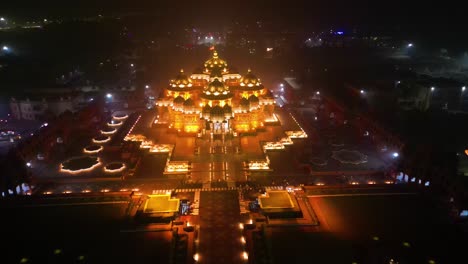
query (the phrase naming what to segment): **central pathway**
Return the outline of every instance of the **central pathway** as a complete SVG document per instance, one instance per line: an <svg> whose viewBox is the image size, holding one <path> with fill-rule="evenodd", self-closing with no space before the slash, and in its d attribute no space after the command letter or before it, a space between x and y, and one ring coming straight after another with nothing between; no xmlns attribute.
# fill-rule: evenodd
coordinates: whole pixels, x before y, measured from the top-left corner
<svg viewBox="0 0 468 264"><path fill-rule="evenodd" d="M241 231L239 227L240 215L239 208L238 195L238 191L213 191L209 192L201 192L200 201L200 226L199 241L200 263L219 264L224 263L228 264L233 263L245 263L242 259L243 246L241 243Z"/></svg>

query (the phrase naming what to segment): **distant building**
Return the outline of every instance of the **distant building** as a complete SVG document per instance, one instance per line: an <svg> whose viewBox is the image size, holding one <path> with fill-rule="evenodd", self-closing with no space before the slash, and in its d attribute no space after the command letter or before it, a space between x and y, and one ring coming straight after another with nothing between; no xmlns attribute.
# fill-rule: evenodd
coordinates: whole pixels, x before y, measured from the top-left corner
<svg viewBox="0 0 468 264"><path fill-rule="evenodd" d="M17 119L32 120L38 120L45 119L48 115L52 115L56 116L68 110L73 112L77 110L78 106L81 101L79 96L75 97L68 96L52 97L41 97L31 98L27 97L23 99L11 98L10 103L10 107L11 113L13 118Z"/></svg>

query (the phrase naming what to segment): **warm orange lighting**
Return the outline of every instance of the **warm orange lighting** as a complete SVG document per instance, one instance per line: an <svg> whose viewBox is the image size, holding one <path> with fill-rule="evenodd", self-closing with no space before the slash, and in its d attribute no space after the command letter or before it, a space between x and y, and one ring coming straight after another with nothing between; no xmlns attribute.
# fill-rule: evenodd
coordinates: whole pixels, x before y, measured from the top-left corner
<svg viewBox="0 0 468 264"><path fill-rule="evenodd" d="M242 254L242 258L247 261L248 259L248 253L244 251Z"/></svg>
<svg viewBox="0 0 468 264"><path fill-rule="evenodd" d="M155 144L157 145L152 145L150 149L149 150L150 153L166 153L171 151L172 149L172 145L160 144Z"/></svg>
<svg viewBox="0 0 468 264"><path fill-rule="evenodd" d="M114 134L117 130L114 128L112 129L101 130L101 133L104 135L109 135Z"/></svg>
<svg viewBox="0 0 468 264"><path fill-rule="evenodd" d="M114 115L113 118L115 120L124 120L128 118L128 115L124 114L125 115Z"/></svg>
<svg viewBox="0 0 468 264"><path fill-rule="evenodd" d="M117 127L123 124L123 122L121 121L115 121L113 120L109 122L106 124L110 127Z"/></svg>
<svg viewBox="0 0 468 264"><path fill-rule="evenodd" d="M191 133L198 132L199 128L199 126L197 125L186 125L184 129L186 131L184 132Z"/></svg>
<svg viewBox="0 0 468 264"><path fill-rule="evenodd" d="M290 137L291 138L307 138L307 134L304 131L300 130L298 131L285 131L286 135Z"/></svg>
<svg viewBox="0 0 468 264"><path fill-rule="evenodd" d="M267 170L269 169L269 165L267 161L249 161L248 166L249 170Z"/></svg>
<svg viewBox="0 0 468 264"><path fill-rule="evenodd" d="M124 169L125 171L126 165L124 163L118 162L114 162L107 164L104 168L104 172L112 174L113 173L118 173L123 171Z"/></svg>
<svg viewBox="0 0 468 264"><path fill-rule="evenodd" d="M464 152L466 153L464 154L468 156L468 149L467 148Z"/></svg>
<svg viewBox="0 0 468 264"><path fill-rule="evenodd" d="M240 240L242 244L245 244L246 242L245 238L243 235Z"/></svg>
<svg viewBox="0 0 468 264"><path fill-rule="evenodd" d="M93 143L98 144L103 144L108 142L112 139L108 136L99 136L92 139L92 141Z"/></svg>
<svg viewBox="0 0 468 264"><path fill-rule="evenodd" d="M96 154L102 151L103 150L103 146L99 146L93 145L95 146L88 146L83 149L83 152L86 154Z"/></svg>
<svg viewBox="0 0 468 264"><path fill-rule="evenodd" d="M263 145L264 150L281 150L285 149L284 145L280 142L265 142L264 147Z"/></svg>
<svg viewBox="0 0 468 264"><path fill-rule="evenodd" d="M166 166L166 171L169 172L188 172L189 166L187 161L169 161L167 165Z"/></svg>
<svg viewBox="0 0 468 264"><path fill-rule="evenodd" d="M76 158L72 158L60 164L60 172L68 173L73 174L79 174L85 172L89 172L91 171L102 164L99 158L100 157L96 157L96 163L90 166L90 167L79 169L74 170L72 169L66 169L63 164L71 161L75 159L84 158L82 157L74 157ZM86 157L85 155L84 157Z"/></svg>

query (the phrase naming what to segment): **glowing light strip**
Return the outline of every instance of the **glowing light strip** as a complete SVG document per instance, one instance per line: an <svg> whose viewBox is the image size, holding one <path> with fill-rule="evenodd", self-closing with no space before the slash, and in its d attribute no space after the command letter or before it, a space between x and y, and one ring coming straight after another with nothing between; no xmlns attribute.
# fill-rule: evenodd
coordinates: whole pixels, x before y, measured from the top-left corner
<svg viewBox="0 0 468 264"><path fill-rule="evenodd" d="M102 164L98 156L97 161L98 162L90 167L82 169L75 170L67 169L63 168L63 163L60 164L60 172L68 173L73 174L78 174L84 172L89 172L91 171ZM67 162L73 159L73 158L66 161L64 162Z"/></svg>
<svg viewBox="0 0 468 264"><path fill-rule="evenodd" d="M95 154L101 152L103 150L103 146L99 146L99 148L95 150L87 150L88 147L84 148L83 151L84 153L89 154Z"/></svg>
<svg viewBox="0 0 468 264"><path fill-rule="evenodd" d="M113 130L107 131L101 130L100 132L104 135L109 135L113 134L118 130L114 128Z"/></svg>
<svg viewBox="0 0 468 264"><path fill-rule="evenodd" d="M115 123L114 124L112 120L111 122L109 122L106 124L110 127L117 127L122 125L124 123L121 121L119 121Z"/></svg>
<svg viewBox="0 0 468 264"><path fill-rule="evenodd" d="M92 142L98 144L102 144L110 141L111 139L111 138L107 136L107 138L102 140L99 140L95 138L92 139Z"/></svg>
<svg viewBox="0 0 468 264"><path fill-rule="evenodd" d="M273 114L273 116L271 118L265 119L265 122L278 122L278 117L277 119L276 114Z"/></svg>
<svg viewBox="0 0 468 264"><path fill-rule="evenodd" d="M113 119L116 120L124 120L128 118L128 115L125 114L124 116L113 116Z"/></svg>
<svg viewBox="0 0 468 264"><path fill-rule="evenodd" d="M121 172L126 169L126 165L124 163L120 163L121 165L121 167L116 169L108 169L107 167L112 164L114 163L111 163L107 165L104 168L104 172L109 173L117 173Z"/></svg>

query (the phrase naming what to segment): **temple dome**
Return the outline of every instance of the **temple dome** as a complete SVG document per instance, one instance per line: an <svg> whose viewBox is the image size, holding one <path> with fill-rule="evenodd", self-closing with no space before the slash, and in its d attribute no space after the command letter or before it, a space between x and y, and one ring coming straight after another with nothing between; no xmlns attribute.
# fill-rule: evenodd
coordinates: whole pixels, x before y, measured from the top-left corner
<svg viewBox="0 0 468 264"><path fill-rule="evenodd" d="M263 88L263 87L260 82L260 79L259 79L252 73L250 69L248 71L239 81L241 87L250 87L248 88L254 87Z"/></svg>
<svg viewBox="0 0 468 264"><path fill-rule="evenodd" d="M215 95L225 94L229 93L229 88L217 78L214 79L214 80L205 87L204 92L209 95L210 94L217 96Z"/></svg>
<svg viewBox="0 0 468 264"><path fill-rule="evenodd" d="M184 73L183 69L181 69L178 75L174 79L170 81L170 87L173 88L188 88L192 87L192 80Z"/></svg>
<svg viewBox="0 0 468 264"><path fill-rule="evenodd" d="M217 51L215 50L213 53L213 54L212 58L208 59L204 64L205 68L211 71L217 68L223 70L221 69L227 68L227 63L226 61L219 58L218 55Z"/></svg>

